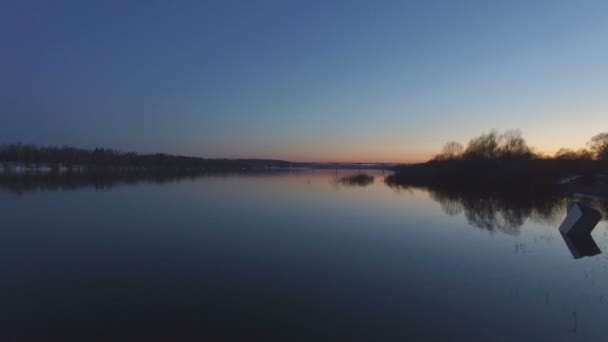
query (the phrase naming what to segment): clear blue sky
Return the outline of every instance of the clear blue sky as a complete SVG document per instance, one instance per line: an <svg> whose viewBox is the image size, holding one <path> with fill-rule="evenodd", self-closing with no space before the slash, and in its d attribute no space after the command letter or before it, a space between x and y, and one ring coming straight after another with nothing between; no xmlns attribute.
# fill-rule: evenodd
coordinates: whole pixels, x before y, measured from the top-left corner
<svg viewBox="0 0 608 342"><path fill-rule="evenodd" d="M531 145L541 152L554 152L560 146L579 148L592 136L608 128L608 1L114 1L1 1L0 5L0 143L19 141L40 144L112 147L126 151L175 153L211 157L253 157L301 160L398 161L424 160L450 139L466 143L471 137L492 129L520 128Z"/></svg>

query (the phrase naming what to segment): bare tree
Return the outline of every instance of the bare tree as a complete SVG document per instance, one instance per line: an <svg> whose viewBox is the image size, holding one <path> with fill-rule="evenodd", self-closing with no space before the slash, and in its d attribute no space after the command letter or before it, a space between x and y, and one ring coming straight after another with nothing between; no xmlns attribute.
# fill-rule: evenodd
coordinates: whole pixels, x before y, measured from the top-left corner
<svg viewBox="0 0 608 342"><path fill-rule="evenodd" d="M572 150L567 148L561 148L561 149L557 151L554 157L555 159L564 160L589 160L593 158L593 155L589 150L585 149L580 149L577 151Z"/></svg>
<svg viewBox="0 0 608 342"><path fill-rule="evenodd" d="M434 158L437 160L449 160L460 159L462 156L464 149L464 147L460 143L452 141L445 144L443 148L441 153Z"/></svg>
<svg viewBox="0 0 608 342"><path fill-rule="evenodd" d="M500 135L499 140L500 147L499 148L501 155L505 157L523 157L531 155L531 150L522 136L521 131L517 130L510 130Z"/></svg>
<svg viewBox="0 0 608 342"><path fill-rule="evenodd" d="M477 137L470 140L467 148L464 153L465 158L474 159L492 159L498 157L498 151L499 145L497 131L493 131L491 132Z"/></svg>
<svg viewBox="0 0 608 342"><path fill-rule="evenodd" d="M598 134L591 138L591 139L587 144L596 159L603 160L608 160L608 132Z"/></svg>

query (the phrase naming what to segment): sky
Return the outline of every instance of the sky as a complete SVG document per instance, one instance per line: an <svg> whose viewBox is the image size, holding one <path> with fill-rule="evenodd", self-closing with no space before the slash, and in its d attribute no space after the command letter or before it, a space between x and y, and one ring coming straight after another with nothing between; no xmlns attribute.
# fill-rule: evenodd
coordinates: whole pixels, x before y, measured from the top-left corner
<svg viewBox="0 0 608 342"><path fill-rule="evenodd" d="M595 134L608 130L608 1L311 1L230 1L81 1L6 1L0 1L0 143L22 142L43 145L71 145L89 148L106 147L143 153L158 152L206 157L247 158L272 158L296 161L403 162L424 161L451 140L466 144L470 138L492 130L520 129L529 144L542 153L553 153L561 147L580 148Z"/></svg>

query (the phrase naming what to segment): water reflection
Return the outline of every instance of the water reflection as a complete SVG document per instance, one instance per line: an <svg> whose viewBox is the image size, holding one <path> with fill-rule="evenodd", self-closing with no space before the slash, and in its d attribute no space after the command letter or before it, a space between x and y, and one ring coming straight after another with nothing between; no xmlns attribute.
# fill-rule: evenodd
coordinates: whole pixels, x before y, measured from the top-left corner
<svg viewBox="0 0 608 342"><path fill-rule="evenodd" d="M563 216L565 211L566 199L552 194L535 194L535 196L521 195L514 193L490 193L482 194L475 192L428 187L424 189L429 193L430 198L439 203L444 213L453 216L463 213L470 225L490 231L498 231L512 235L517 235L521 226L529 219L534 222L553 225ZM403 189L403 187L389 183L386 184L397 189Z"/></svg>
<svg viewBox="0 0 608 342"><path fill-rule="evenodd" d="M183 180L193 180L203 177L226 177L241 174L237 173L212 173L190 170L137 170L127 171L121 170L102 169L98 170L64 172L0 172L0 191L6 191L19 194L38 191L71 190L82 188L109 189L122 185L134 185L142 183L162 184L171 183ZM267 172L248 172L246 175L267 176L290 172L286 170L275 170Z"/></svg>
<svg viewBox="0 0 608 342"><path fill-rule="evenodd" d="M334 177L332 181L337 184L343 185L351 187L365 187L374 183L374 176L369 175L365 173L356 173L358 174L349 175L338 178Z"/></svg>
<svg viewBox="0 0 608 342"><path fill-rule="evenodd" d="M588 206L578 202L573 202L568 204L568 214L558 229L575 260L587 256L593 256L601 253L601 251L591 236L591 232L597 225L601 218L601 214L596 210Z"/></svg>
<svg viewBox="0 0 608 342"><path fill-rule="evenodd" d="M591 235L585 235L573 236L565 234L560 232L564 240L574 259L578 259L583 257L594 256L602 253L599 248Z"/></svg>
<svg viewBox="0 0 608 342"><path fill-rule="evenodd" d="M524 192L502 192L482 193L470 191L439 188L425 187L424 190L428 191L430 198L439 203L444 213L453 216L463 213L470 225L489 231L498 231L512 235L518 235L520 228L527 220L546 225L557 226L566 213L567 203L573 198L552 192L528 194ZM605 219L608 207L608 203L597 199L587 199L586 203L601 212ZM413 189L413 187L406 187L387 182L389 186L398 191Z"/></svg>
<svg viewBox="0 0 608 342"><path fill-rule="evenodd" d="M20 191L86 186L111 187L127 179L150 183L106 191L54 191L39 195L12 196L0 193L3 237L0 241L3 307L0 313L0 341L90 340L89 335L99 333L105 341L133 335L133 340L306 340L374 340L549 340L553 341L602 340L608 333L605 322L608 275L606 255L574 261L560 239L557 227L565 212L558 208L562 200L544 200L544 196L523 200L517 196L440 191L413 191L413 196L398 196L382 182L382 174L365 171L377 179L370 185L337 191L332 180L357 172L325 170L195 178L194 182L171 183L183 177L163 176L146 178L100 175L96 184L89 175L24 176L11 189ZM488 225L495 231L523 223L519 237L485 234ZM608 246L608 230L593 233L600 248ZM463 217L478 223L485 231L470 228ZM530 225L530 220L552 220L550 225ZM538 325L538 316L553 324ZM444 214L462 215L454 220Z"/></svg>

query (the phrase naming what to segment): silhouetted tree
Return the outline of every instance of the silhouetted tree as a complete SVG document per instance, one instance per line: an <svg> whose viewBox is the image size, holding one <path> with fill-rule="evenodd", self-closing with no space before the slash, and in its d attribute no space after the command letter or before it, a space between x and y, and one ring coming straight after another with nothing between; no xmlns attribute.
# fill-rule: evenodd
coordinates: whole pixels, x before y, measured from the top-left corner
<svg viewBox="0 0 608 342"><path fill-rule="evenodd" d="M501 134L495 131L471 139L463 153L460 144L453 142L446 144L441 152L427 163L397 166L394 174L389 176L392 182L414 186L444 186L464 188L474 187L480 189L487 188L516 189L521 190L525 188L532 191L539 188L552 187L563 178L575 175L588 184L595 182L599 173L608 172L608 133L599 134L591 139L591 151L583 149L576 152L566 149L559 150L554 158L537 156L526 143L519 130L511 130ZM603 165L595 159L606 161Z"/></svg>
<svg viewBox="0 0 608 342"><path fill-rule="evenodd" d="M579 149L578 151L574 151L570 149L565 148L561 148L561 149L557 151L554 157L555 159L562 160L591 160L593 157L593 155L589 150L585 149Z"/></svg>
<svg viewBox="0 0 608 342"><path fill-rule="evenodd" d="M493 160L503 158L530 158L534 156L531 149L524 140L519 130L510 130L500 135L495 131L482 135L471 140L470 141L464 153L464 159Z"/></svg>
<svg viewBox="0 0 608 342"><path fill-rule="evenodd" d="M493 159L497 157L499 149L498 135L496 131L491 132L477 137L470 140L464 154L464 159Z"/></svg>
<svg viewBox="0 0 608 342"><path fill-rule="evenodd" d="M461 158L464 150L464 147L460 143L452 141L445 144L443 148L441 153L434 157L435 160L453 160Z"/></svg>
<svg viewBox="0 0 608 342"><path fill-rule="evenodd" d="M588 144L595 158L599 160L608 161L608 133L600 133L591 138Z"/></svg>
<svg viewBox="0 0 608 342"><path fill-rule="evenodd" d="M532 156L532 151L523 138L520 130L509 130L499 136L499 156L503 158L511 158L515 157L519 158Z"/></svg>

